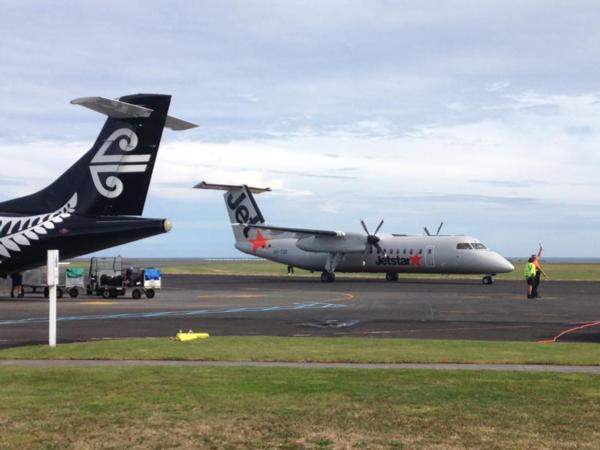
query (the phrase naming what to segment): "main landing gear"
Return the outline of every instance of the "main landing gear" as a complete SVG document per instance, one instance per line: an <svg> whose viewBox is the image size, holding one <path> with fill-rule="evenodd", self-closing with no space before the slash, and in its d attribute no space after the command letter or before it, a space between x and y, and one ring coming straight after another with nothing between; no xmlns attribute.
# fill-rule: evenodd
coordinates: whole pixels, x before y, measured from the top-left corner
<svg viewBox="0 0 600 450"><path fill-rule="evenodd" d="M397 273L386 273L386 280L389 282L393 282L398 281L399 277Z"/></svg>
<svg viewBox="0 0 600 450"><path fill-rule="evenodd" d="M335 282L335 270L337 266L344 256L342 253L329 253L326 261L324 269L321 275L321 282Z"/></svg>
<svg viewBox="0 0 600 450"><path fill-rule="evenodd" d="M485 285L489 285L493 284L493 280L492 275L487 275L482 278L482 283Z"/></svg>
<svg viewBox="0 0 600 450"><path fill-rule="evenodd" d="M331 272L323 271L321 275L321 281L324 282L334 282L335 280L335 273Z"/></svg>

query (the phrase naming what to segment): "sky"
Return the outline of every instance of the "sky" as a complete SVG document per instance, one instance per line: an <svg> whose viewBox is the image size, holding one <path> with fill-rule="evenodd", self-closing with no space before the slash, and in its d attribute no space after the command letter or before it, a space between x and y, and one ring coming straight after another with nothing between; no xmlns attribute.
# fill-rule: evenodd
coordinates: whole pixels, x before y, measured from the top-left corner
<svg viewBox="0 0 600 450"><path fill-rule="evenodd" d="M165 130L144 213L148 217L168 217L175 223L172 232L101 253L148 257L243 257L235 248L221 193L191 189L196 182L241 183L274 189L256 198L269 224L360 232L360 218L373 228L384 218L383 233L421 234L423 225L433 230L443 221L442 233L472 235L507 257L530 255L542 241L547 257L600 257L600 3L593 1L336 1L69 1L49 2L0 0L0 156L0 201L27 194L46 186L92 146L105 117L68 102L82 96L118 97L140 91L172 94L170 114L201 125L184 133Z"/></svg>

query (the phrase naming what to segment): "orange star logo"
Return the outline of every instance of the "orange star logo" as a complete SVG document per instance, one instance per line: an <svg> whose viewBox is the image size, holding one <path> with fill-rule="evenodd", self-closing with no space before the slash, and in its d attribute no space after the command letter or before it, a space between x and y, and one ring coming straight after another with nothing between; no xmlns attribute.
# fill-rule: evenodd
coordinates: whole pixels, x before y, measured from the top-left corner
<svg viewBox="0 0 600 450"><path fill-rule="evenodd" d="M269 240L272 240L269 238L265 238L258 229L256 235L255 239L249 241L252 245L252 252L255 256L256 255L259 248L265 248L267 245Z"/></svg>
<svg viewBox="0 0 600 450"><path fill-rule="evenodd" d="M421 264L422 256L418 254L415 255L410 257L410 265L420 266Z"/></svg>

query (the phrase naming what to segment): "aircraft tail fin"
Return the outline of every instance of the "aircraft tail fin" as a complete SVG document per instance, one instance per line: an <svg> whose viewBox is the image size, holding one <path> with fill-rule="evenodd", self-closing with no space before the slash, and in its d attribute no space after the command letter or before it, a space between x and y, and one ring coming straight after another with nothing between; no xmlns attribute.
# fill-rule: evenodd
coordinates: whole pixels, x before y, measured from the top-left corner
<svg viewBox="0 0 600 450"><path fill-rule="evenodd" d="M266 188L250 187L246 185L237 185L211 184L204 182L200 182L193 188L226 191L224 196L226 207L236 242L247 241L249 237L250 228L244 225L253 224L264 224L265 220L254 198L253 193L258 194L264 192L270 192L271 188ZM265 234L270 233L265 230Z"/></svg>
<svg viewBox="0 0 600 450"><path fill-rule="evenodd" d="M44 189L34 194L0 203L0 211L19 213L42 213L55 210L68 202L76 213L94 215L141 215L143 210L164 126L179 130L195 127L192 123L167 116L171 98L169 95L151 94L138 94L121 97L118 101L100 97L88 97L76 99L70 102L107 115L108 117L92 148L54 182Z"/></svg>

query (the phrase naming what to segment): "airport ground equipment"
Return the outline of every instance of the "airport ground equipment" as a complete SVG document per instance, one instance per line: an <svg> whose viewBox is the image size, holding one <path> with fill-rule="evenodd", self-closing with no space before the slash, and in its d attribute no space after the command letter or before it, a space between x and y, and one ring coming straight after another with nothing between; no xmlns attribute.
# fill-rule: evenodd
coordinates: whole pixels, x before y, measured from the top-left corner
<svg viewBox="0 0 600 450"><path fill-rule="evenodd" d="M114 298L126 294L122 266L122 256L115 257L93 257L91 258L86 291L88 295L98 295L104 298Z"/></svg>
<svg viewBox="0 0 600 450"><path fill-rule="evenodd" d="M69 293L70 297L74 298L79 295L79 289L83 289L85 286L84 278L85 274L85 269L78 267L68 267L65 272L65 290Z"/></svg>
<svg viewBox="0 0 600 450"><path fill-rule="evenodd" d="M186 342L201 339L208 339L209 337L209 333L196 333L191 330L190 329L187 333L180 330L177 334L175 338L175 340L182 342Z"/></svg>
<svg viewBox="0 0 600 450"><path fill-rule="evenodd" d="M24 294L40 294L47 298L49 297L49 288L46 282L46 270L42 268L36 268L23 272L23 290ZM57 298L62 298L64 294L67 290L65 284L65 277L62 273L60 277L60 282L57 288Z"/></svg>
<svg viewBox="0 0 600 450"><path fill-rule="evenodd" d="M154 298L156 289L161 289L161 274L160 269L152 267L142 269L133 267L131 267L125 271L125 284L132 289L131 297L135 299L140 299L143 294L148 298Z"/></svg>

